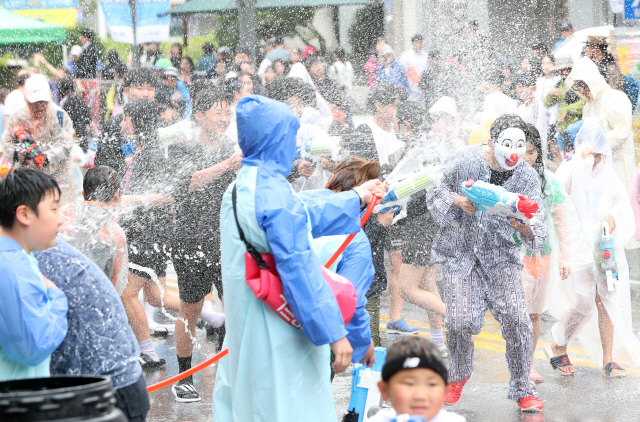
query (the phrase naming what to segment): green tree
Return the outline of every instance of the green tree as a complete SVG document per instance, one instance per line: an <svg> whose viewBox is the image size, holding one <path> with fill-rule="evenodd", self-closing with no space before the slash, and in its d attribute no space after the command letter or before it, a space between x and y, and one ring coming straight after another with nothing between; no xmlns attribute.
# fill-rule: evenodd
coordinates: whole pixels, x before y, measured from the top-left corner
<svg viewBox="0 0 640 422"><path fill-rule="evenodd" d="M326 43L323 37L313 28L312 22L316 9L304 7L298 7L296 8L288 8L259 11L256 14L256 35L259 40L267 40L274 37L292 37L299 36L307 45L313 38L318 38L320 43L320 51L326 50ZM235 50L239 44L239 25L237 12L220 14L217 19L216 28L214 32L218 43L218 47L225 45L230 47Z"/></svg>
<svg viewBox="0 0 640 422"><path fill-rule="evenodd" d="M380 1L376 0L357 11L355 19L348 31L350 42L355 60L358 64L358 68L362 68L364 63L370 55L372 50L376 44L376 40L384 35L384 4Z"/></svg>

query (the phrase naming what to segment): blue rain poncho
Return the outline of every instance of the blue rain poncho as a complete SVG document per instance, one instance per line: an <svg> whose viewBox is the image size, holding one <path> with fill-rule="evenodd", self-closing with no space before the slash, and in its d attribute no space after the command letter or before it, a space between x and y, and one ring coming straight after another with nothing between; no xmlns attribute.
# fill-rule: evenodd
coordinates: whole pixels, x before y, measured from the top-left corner
<svg viewBox="0 0 640 422"><path fill-rule="evenodd" d="M287 180L295 152L298 122L287 105L257 96L251 96L240 100L237 109L238 140L244 156L236 182L238 219L248 241L262 253L272 252L282 281L285 296L302 330L288 324L256 297L245 282L245 245L240 241L233 215L230 186L222 200L220 225L221 229L222 268L226 316L226 336L224 344L230 354L221 360L217 372L214 392L213 409L215 422L246 421L292 421L325 422L337 419L330 383L329 344L348 335L334 295L321 274L321 263L312 249L311 232L314 237L357 233L359 229L360 198L354 191L314 197L308 194L306 204L293 191Z"/></svg>
<svg viewBox="0 0 640 422"><path fill-rule="evenodd" d="M51 353L61 344L67 333L67 319L68 303L65 294L57 287L47 288L35 257L29 254L13 239L6 237L0 237L0 303L0 381L25 378L46 377L50 374L49 365Z"/></svg>
<svg viewBox="0 0 640 422"><path fill-rule="evenodd" d="M347 337L353 349L352 362L358 362L363 358L371 343L370 316L366 309L368 292L376 270L373 266L371 244L362 228L331 267L331 270L351 281L355 288L357 295L357 306L353 317L346 327L348 332ZM327 236L313 239L313 248L322 264L326 263L345 240L347 236L340 235L336 236ZM329 201L334 194L330 189L320 191L308 191L297 193L307 207L313 206L320 199L324 202Z"/></svg>

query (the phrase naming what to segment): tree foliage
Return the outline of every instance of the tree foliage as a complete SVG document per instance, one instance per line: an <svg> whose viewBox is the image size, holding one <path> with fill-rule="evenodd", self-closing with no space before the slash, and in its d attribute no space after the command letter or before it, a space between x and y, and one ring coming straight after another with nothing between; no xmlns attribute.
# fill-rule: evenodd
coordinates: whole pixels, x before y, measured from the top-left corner
<svg viewBox="0 0 640 422"><path fill-rule="evenodd" d="M267 40L271 38L292 37L299 36L307 43L312 39L320 36L311 24L315 13L315 9L302 7L303 8L287 8L263 11L256 12L256 35L259 40ZM233 13L226 13L218 15L216 27L214 33L219 46L228 46L235 50L238 47L240 38L239 33L239 23L237 11Z"/></svg>
<svg viewBox="0 0 640 422"><path fill-rule="evenodd" d="M360 63L364 63L370 54L376 43L376 40L384 35L384 4L380 1L376 1L368 4L357 12L354 21L348 31L350 42L355 60Z"/></svg>

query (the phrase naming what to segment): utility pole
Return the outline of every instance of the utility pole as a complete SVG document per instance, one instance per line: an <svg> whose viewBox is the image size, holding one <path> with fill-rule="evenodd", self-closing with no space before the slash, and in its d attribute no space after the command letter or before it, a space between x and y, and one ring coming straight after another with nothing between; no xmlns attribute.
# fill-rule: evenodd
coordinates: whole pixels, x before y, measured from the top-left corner
<svg viewBox="0 0 640 422"><path fill-rule="evenodd" d="M239 16L240 47L250 52L251 57L255 62L256 56L256 47L257 43L256 36L256 8L255 10L256 0L235 0L238 6Z"/></svg>
<svg viewBox="0 0 640 422"><path fill-rule="evenodd" d="M137 6L136 4L137 0L129 0L129 4L131 9L132 23L133 36L132 53L132 68L136 68L140 67L140 52L137 41Z"/></svg>

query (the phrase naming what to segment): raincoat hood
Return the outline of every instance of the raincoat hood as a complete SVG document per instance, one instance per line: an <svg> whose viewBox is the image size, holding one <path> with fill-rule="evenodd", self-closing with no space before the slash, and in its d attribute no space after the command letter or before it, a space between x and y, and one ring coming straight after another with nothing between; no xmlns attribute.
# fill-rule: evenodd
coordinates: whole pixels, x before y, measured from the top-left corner
<svg viewBox="0 0 640 422"><path fill-rule="evenodd" d="M584 81L590 89L593 99L596 100L609 88L610 88L604 78L600 73L596 64L587 57L583 57L576 62L571 72L567 78L565 84L567 87L571 88L575 82L575 81L580 80Z"/></svg>
<svg viewBox="0 0 640 422"><path fill-rule="evenodd" d="M236 109L236 115L238 131L238 141L244 157L242 161L243 165L256 167L286 176L290 174L296 147L296 135L300 125L298 120L287 105L261 96L249 96L240 100Z"/></svg>
<svg viewBox="0 0 640 422"><path fill-rule="evenodd" d="M601 154L605 156L604 162L607 166L612 164L612 151L611 146L607 138L605 133L595 118L591 117L585 119L583 124L578 133L575 140L576 153L587 146L591 148L595 154Z"/></svg>
<svg viewBox="0 0 640 422"><path fill-rule="evenodd" d="M291 66L290 72L288 73L287 77L297 78L310 85L314 86L313 80L306 68L302 63L298 62Z"/></svg>

